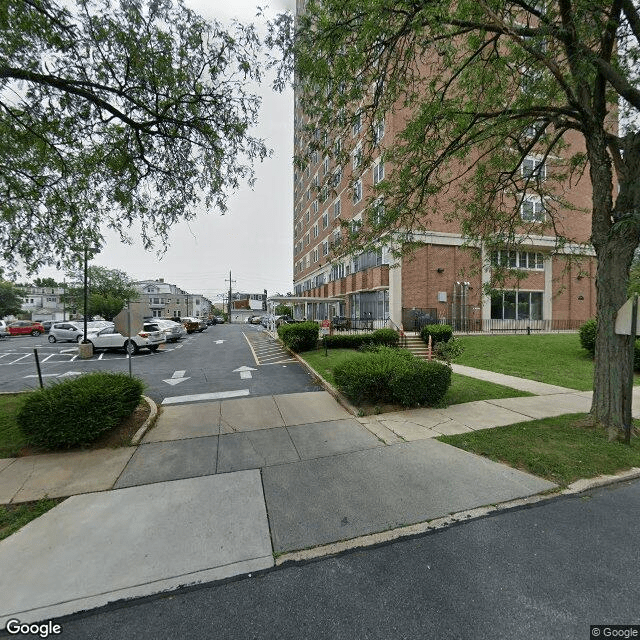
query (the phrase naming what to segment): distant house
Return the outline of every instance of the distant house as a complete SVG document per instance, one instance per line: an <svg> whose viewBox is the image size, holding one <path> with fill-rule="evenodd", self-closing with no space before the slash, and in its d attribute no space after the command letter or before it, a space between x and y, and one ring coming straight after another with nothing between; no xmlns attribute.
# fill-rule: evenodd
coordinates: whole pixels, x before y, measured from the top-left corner
<svg viewBox="0 0 640 640"><path fill-rule="evenodd" d="M46 287L26 286L21 288L23 296L22 311L30 315L31 319L35 321L62 321L68 319L75 310L67 307L64 301L64 295L65 291L64 287Z"/></svg>
<svg viewBox="0 0 640 640"><path fill-rule="evenodd" d="M142 298L147 298L152 317L162 318L183 317L193 316L198 317L207 317L211 313L212 301L201 294L190 293L173 284L165 282L163 278L152 280L145 280L134 283Z"/></svg>

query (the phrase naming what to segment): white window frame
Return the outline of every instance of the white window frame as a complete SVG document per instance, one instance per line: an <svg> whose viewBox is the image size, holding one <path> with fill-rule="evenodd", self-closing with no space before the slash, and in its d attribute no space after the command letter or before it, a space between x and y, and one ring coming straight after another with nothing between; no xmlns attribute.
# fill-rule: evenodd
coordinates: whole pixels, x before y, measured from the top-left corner
<svg viewBox="0 0 640 640"><path fill-rule="evenodd" d="M524 197L520 206L520 216L523 221L533 223L543 223L546 219L545 209L543 200L538 196L529 196ZM530 206L530 213L528 210Z"/></svg>
<svg viewBox="0 0 640 640"><path fill-rule="evenodd" d="M523 178L544 181L546 178L546 165L544 161L534 156L526 156L521 163L521 174Z"/></svg>
<svg viewBox="0 0 640 640"><path fill-rule="evenodd" d="M353 170L357 170L360 166L362 162L362 145L360 142L354 149L352 153L352 166Z"/></svg>
<svg viewBox="0 0 640 640"><path fill-rule="evenodd" d="M359 179L354 182L352 190L352 198L353 204L357 204L362 201L362 181L363 180Z"/></svg>
<svg viewBox="0 0 640 640"><path fill-rule="evenodd" d="M378 162L374 165L372 169L373 175L373 184L376 185L381 182L384 178L384 162L381 157Z"/></svg>

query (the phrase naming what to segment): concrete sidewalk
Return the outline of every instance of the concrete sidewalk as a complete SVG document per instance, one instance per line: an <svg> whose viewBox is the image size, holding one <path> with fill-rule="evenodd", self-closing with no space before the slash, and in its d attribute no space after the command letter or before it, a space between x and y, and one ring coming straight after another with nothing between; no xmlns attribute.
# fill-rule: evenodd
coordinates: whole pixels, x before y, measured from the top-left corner
<svg viewBox="0 0 640 640"><path fill-rule="evenodd" d="M443 433L459 433L589 409L589 394L556 387L539 396L474 402L442 409L418 409L365 418L353 417L326 392L319 392L205 402L166 407L138 448L37 456L0 461L0 501L14 503L46 496L73 496L0 543L0 574L4 575L0 609L0 625L13 616L24 622L43 620L119 600L273 567L274 555L345 540L432 520L457 512L531 496L555 488L552 483L436 441L434 437Z"/></svg>

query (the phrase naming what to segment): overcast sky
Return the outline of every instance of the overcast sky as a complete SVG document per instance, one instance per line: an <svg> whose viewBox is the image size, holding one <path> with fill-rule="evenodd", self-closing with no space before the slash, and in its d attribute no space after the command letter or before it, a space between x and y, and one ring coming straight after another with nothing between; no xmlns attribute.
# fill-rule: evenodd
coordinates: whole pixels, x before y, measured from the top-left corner
<svg viewBox="0 0 640 640"><path fill-rule="evenodd" d="M273 152L272 156L256 166L256 183L252 189L246 185L230 198L228 210L223 217L216 210L204 211L193 221L177 225L169 232L169 249L161 259L138 244L132 246L122 245L116 236L107 235L107 243L93 263L104 267L123 270L135 280L162 278L190 292L203 294L215 302L223 291L228 291L228 277L231 270L234 291L252 292L285 293L292 289L292 205L293 95L291 90L281 94L273 93L268 83L256 90L263 98L260 120L252 134L264 139ZM268 15L295 6L294 0L186 0L186 4L203 16L225 21L233 17L245 22L256 21L256 6L269 7ZM38 275L62 278L62 274L48 269Z"/></svg>

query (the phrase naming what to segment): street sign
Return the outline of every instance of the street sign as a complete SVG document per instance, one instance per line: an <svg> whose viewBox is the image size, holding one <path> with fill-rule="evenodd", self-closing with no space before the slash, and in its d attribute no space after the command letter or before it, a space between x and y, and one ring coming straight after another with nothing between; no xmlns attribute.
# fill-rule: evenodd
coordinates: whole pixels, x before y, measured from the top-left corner
<svg viewBox="0 0 640 640"><path fill-rule="evenodd" d="M141 331L143 327L144 317L142 312L137 308L130 309L124 308L118 315L114 317L113 321L115 326L115 331L124 336L135 335ZM130 330L132 334L128 334Z"/></svg>
<svg viewBox="0 0 640 640"><path fill-rule="evenodd" d="M634 297L628 299L622 307L617 311L615 326L615 333L619 335L631 335L633 309L634 303ZM640 317L637 317L634 335L640 335Z"/></svg>

